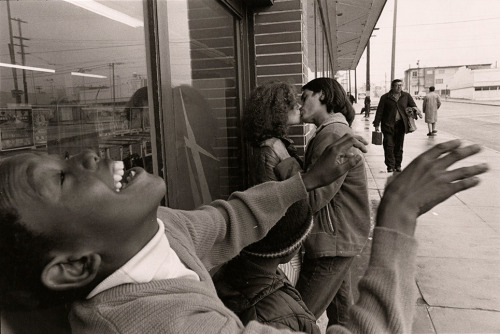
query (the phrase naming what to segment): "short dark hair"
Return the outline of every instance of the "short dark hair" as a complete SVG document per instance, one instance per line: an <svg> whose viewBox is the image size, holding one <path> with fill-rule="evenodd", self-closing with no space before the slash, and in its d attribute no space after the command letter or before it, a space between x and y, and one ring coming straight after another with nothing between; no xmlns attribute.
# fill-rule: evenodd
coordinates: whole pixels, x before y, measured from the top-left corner
<svg viewBox="0 0 500 334"><path fill-rule="evenodd" d="M400 79L394 79L391 83L391 87L395 85L394 84L401 82L403 81Z"/></svg>
<svg viewBox="0 0 500 334"><path fill-rule="evenodd" d="M9 202L8 190L2 188L8 178L8 169L12 167L8 157L0 162L0 281L0 308L12 310L21 309L31 309L62 304L74 298L74 290L68 293L49 290L43 284L41 280L41 273L50 260L48 254L58 243L50 237L30 231L22 221L17 211Z"/></svg>
<svg viewBox="0 0 500 334"><path fill-rule="evenodd" d="M323 92L324 96L323 100L320 102L326 105L328 113L340 113L344 115L350 127L355 117L355 111L348 99L347 95L345 91L338 81L332 78L320 77L322 78L317 78L310 81L302 87L302 90L309 90L316 94L317 93Z"/></svg>
<svg viewBox="0 0 500 334"><path fill-rule="evenodd" d="M435 91L435 87L434 86L430 86L429 89L430 93L431 92Z"/></svg>
<svg viewBox="0 0 500 334"><path fill-rule="evenodd" d="M31 232L20 222L19 216L15 210L2 207L0 210L0 266L2 273L0 276L0 307L7 309L16 309L35 308L42 302L38 296L47 290L43 285L40 278L42 270L47 262L46 259L51 243L49 239Z"/></svg>
<svg viewBox="0 0 500 334"><path fill-rule="evenodd" d="M244 130L247 139L253 146L258 146L261 141L274 137L281 138L286 134L288 117L288 112L297 105L297 94L293 86L287 82L277 81L271 81L264 83L253 90L249 99L246 104L245 113L243 120Z"/></svg>

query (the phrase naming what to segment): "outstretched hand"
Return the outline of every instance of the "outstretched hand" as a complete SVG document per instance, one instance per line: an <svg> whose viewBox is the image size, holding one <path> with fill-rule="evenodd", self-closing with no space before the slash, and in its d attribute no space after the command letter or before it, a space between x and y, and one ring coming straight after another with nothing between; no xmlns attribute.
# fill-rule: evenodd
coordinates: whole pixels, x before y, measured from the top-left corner
<svg viewBox="0 0 500 334"><path fill-rule="evenodd" d="M334 143L329 145L324 151L312 167L308 171L303 174L302 178L307 191L310 191L323 186L329 185L359 163L362 156L347 152L350 148L355 147L363 152L367 152L365 145L368 144L364 138L360 136L353 136L349 134L346 134Z"/></svg>
<svg viewBox="0 0 500 334"><path fill-rule="evenodd" d="M460 191L476 186L480 181L476 176L485 172L489 169L486 164L480 164L448 170L451 165L468 157L476 154L482 149L477 145L471 145L464 147L460 147L460 140L452 140L437 145L422 154L415 159L398 175L388 184L380 203L377 215L377 225L394 229L412 236L415 230L416 218Z"/></svg>

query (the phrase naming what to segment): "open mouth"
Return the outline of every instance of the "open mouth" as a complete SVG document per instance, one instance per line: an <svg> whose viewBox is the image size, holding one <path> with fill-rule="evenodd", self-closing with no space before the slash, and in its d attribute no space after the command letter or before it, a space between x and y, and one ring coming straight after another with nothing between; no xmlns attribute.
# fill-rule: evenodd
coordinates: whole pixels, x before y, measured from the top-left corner
<svg viewBox="0 0 500 334"><path fill-rule="evenodd" d="M113 162L113 173L114 187L117 192L124 191L122 190L126 189L131 182L134 178L136 176L137 172L131 169L132 170L125 171L124 169L124 165L123 161L117 161Z"/></svg>

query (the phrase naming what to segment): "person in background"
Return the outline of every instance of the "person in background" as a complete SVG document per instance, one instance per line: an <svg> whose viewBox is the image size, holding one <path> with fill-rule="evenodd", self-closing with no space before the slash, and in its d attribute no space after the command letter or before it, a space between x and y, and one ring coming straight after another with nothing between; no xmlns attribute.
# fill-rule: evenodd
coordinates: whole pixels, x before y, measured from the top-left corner
<svg viewBox="0 0 500 334"><path fill-rule="evenodd" d="M369 95L367 95L364 100L364 108L365 118L369 118L370 114L371 103L371 99Z"/></svg>
<svg viewBox="0 0 500 334"><path fill-rule="evenodd" d="M116 181L114 175L122 176L121 166L88 151L68 159L34 153L19 154L0 161L0 293L1 309L20 307L42 308L48 304L71 302L69 320L73 333L201 333L290 333L252 321L245 326L218 298L208 270L234 257L245 247L264 237L291 204L308 197L308 192L332 182L360 162L361 157L345 152L354 146L366 152L362 142L347 134L329 147L311 169L280 182L268 182L234 194L226 201L219 200L193 211L174 210L157 205L165 194L165 183L162 178L146 173L139 167L125 173L121 181ZM413 237L418 216L460 191L476 186L479 182L476 176L487 171L488 166L481 164L447 170L451 165L479 152L477 144L461 148L459 140L438 144L418 157L389 184L379 205L369 265L360 283L360 298L350 311L351 319L347 327L330 326L326 333L410 333L412 324L415 297L414 278L416 255L416 242ZM345 160L342 164L335 163L340 159Z"/></svg>
<svg viewBox="0 0 500 334"><path fill-rule="evenodd" d="M383 136L383 144L385 159L385 163L387 167L387 172L401 172L401 166L403 158L403 147L405 135L409 129L406 109L410 107L416 108L416 104L409 93L402 91L403 82L399 79L394 79L391 84L391 90L380 98L373 124L377 132L380 125Z"/></svg>
<svg viewBox="0 0 500 334"><path fill-rule="evenodd" d="M314 217L314 227L304 244L305 252L300 275L296 286L308 308L318 319L326 310L330 325L337 324L346 325L349 319L347 310L353 302L351 283L351 267L355 258L361 251L367 241L370 229L370 212L366 173L364 160L360 160L358 164L344 175L327 186L316 189L309 194L309 201ZM352 135L351 125L354 119L355 112L343 88L334 78L316 78L302 87L302 97L301 118L304 123L313 123L316 127L316 132L307 144L304 167L306 171L314 167L327 147L347 134ZM359 150L353 149L351 154L359 154Z"/></svg>
<svg viewBox="0 0 500 334"><path fill-rule="evenodd" d="M350 103L353 104L357 101L356 100L354 96L349 92L348 91L347 95L349 98Z"/></svg>
<svg viewBox="0 0 500 334"><path fill-rule="evenodd" d="M269 181L283 180L298 171L302 171L303 161L299 156L293 142L287 135L287 131L290 126L300 124L300 106L297 100L297 94L293 86L285 82L277 81L271 81L263 84L254 89L247 103L243 120L245 137L251 148L249 156L249 164L250 184L254 185ZM295 256L288 263L280 264L280 267L291 282L295 285L300 271L301 263L301 255L298 251ZM287 212L281 220L297 219L296 212L310 213L308 201L305 199L292 205L294 212ZM290 161L282 164L283 174L276 167L286 159ZM304 218L304 222L309 221L310 217L299 215Z"/></svg>
<svg viewBox="0 0 500 334"><path fill-rule="evenodd" d="M435 91L435 86L430 86L429 89L429 93L424 97L423 102L423 111L425 115L425 122L427 123L429 132L428 131L427 136L435 136L437 132L436 128L437 116L437 111L441 105L441 100L439 95Z"/></svg>

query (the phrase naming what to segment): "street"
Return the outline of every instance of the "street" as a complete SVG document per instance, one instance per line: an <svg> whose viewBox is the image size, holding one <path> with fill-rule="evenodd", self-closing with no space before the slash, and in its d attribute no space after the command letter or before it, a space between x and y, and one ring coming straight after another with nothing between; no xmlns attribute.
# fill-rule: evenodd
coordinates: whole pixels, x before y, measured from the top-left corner
<svg viewBox="0 0 500 334"><path fill-rule="evenodd" d="M468 103L445 101L443 98L442 105L438 111L438 121L436 126L439 136L439 131L443 131L459 138L473 142L494 150L500 153L500 106L484 105ZM416 100L417 105L422 111L422 100ZM423 122L418 122L419 127L424 127L428 126Z"/></svg>
<svg viewBox="0 0 500 334"><path fill-rule="evenodd" d="M500 333L500 233L500 209L498 200L500 188L500 146L496 141L500 127L499 106L480 105L475 103L444 101L438 112L437 137L426 137L427 126L423 119L417 120L417 131L405 136L403 169L422 152L436 144L456 138L461 139L465 145L474 142L486 148L479 154L451 168L457 168L474 163L488 162L491 170L480 177L481 181L477 187L461 192L419 217L415 236L419 244L417 259L416 285L418 292L412 332L422 334L475 333ZM386 172L382 145L369 145L365 158L367 169L369 194L374 216L381 196L391 174ZM369 260L371 243L368 243L354 264L352 278L355 287L365 271ZM370 141L374 113L367 119L358 116L353 123L353 130ZM422 108L422 101L416 101L418 107ZM354 288L355 297L359 292ZM358 103L357 110L362 109Z"/></svg>

